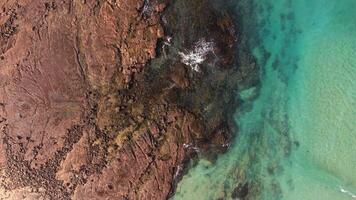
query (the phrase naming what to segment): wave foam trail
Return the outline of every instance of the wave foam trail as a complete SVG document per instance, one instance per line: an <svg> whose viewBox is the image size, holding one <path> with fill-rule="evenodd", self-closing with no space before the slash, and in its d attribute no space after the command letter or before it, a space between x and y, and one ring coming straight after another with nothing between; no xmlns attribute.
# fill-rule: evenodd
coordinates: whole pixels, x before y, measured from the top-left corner
<svg viewBox="0 0 356 200"><path fill-rule="evenodd" d="M340 186L340 190L341 192L346 194L350 196L355 199L356 199L356 194L354 194L351 192L341 187Z"/></svg>

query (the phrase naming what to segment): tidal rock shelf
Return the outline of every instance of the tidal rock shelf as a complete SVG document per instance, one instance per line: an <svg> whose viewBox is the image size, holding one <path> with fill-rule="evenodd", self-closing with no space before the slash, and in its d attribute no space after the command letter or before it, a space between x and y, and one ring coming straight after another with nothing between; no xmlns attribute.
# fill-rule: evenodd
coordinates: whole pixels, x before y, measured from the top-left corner
<svg viewBox="0 0 356 200"><path fill-rule="evenodd" d="M225 152L228 147L235 127L231 120L234 109L238 104L233 95L239 85L255 73L254 61L248 58L237 61L236 45L239 40L233 18L227 9L218 9L208 1L125 0L108 1L94 0L73 1L53 0L9 0L0 2L0 137L0 199L7 199L153 199L166 199L174 193L176 184L189 167L189 163L202 156L213 161L217 154ZM184 55L194 55L188 61L184 62ZM204 44L209 44L208 51L199 51L205 49Z"/></svg>

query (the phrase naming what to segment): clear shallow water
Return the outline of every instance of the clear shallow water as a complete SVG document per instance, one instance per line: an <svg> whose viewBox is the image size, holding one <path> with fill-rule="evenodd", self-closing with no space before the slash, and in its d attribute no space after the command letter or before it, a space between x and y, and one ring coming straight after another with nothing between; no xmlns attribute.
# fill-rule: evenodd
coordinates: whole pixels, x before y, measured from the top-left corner
<svg viewBox="0 0 356 200"><path fill-rule="evenodd" d="M259 96L252 103L247 100L253 89L241 93L240 99L246 100L242 110L236 111L235 120L239 128L239 132L229 152L223 155L214 164L202 159L196 167L192 168L179 184L174 199L231 199L231 193L239 183L248 183L250 187L248 199L261 199L272 200L276 199L297 200L339 200L356 199L356 4L356 0L259 0L254 2L251 0L237 4L236 9L250 16L243 19L244 26L251 25L244 34L258 35L251 39L251 50L258 59L261 66L261 85ZM252 8L249 12L243 12Z"/></svg>

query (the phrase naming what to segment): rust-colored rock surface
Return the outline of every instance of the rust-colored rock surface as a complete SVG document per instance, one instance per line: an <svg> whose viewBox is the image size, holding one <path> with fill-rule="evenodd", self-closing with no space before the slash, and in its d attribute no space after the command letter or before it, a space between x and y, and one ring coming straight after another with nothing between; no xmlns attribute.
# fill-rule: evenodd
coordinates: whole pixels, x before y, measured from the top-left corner
<svg viewBox="0 0 356 200"><path fill-rule="evenodd" d="M97 0L75 1L10 0L0 2L1 13L0 18L0 103L1 131L0 160L2 188L0 197L11 199L15 192L17 196L28 188L35 189L40 196L47 199L68 199L75 188L72 182L78 174L88 175L93 170L87 173L79 172L87 165L105 165L105 157L94 158L87 154L92 149L96 132L86 121L90 110L88 93L93 90L99 90L101 95L106 93L113 78L118 80L117 87L125 88L135 74L140 72L147 61L155 57L156 40L163 36L163 30L159 22L159 13L163 10L164 4L150 5L161 8L143 13L144 1L140 0L96 1ZM104 155L105 150L98 149ZM81 176L81 181L87 180ZM31 195L25 195L29 199Z"/></svg>
<svg viewBox="0 0 356 200"><path fill-rule="evenodd" d="M201 34L174 36L173 44L165 29L178 34L186 31L187 26L175 21L176 10L172 9L162 18L162 13L170 6L169 1L157 0L44 0L5 0L0 2L0 199L20 200L57 199L97 200L106 199L167 199L183 171L186 162L201 150L210 154L227 150L232 125L227 121L230 114L224 106L235 103L232 90L244 73L234 68L222 66L234 64L235 31L229 14L215 14L211 9L203 12L212 12L213 22L201 21L199 27L209 32L209 40L214 41L214 53L220 57L217 68L207 68L198 73L178 60L177 48L190 48L195 41L201 39ZM183 2L199 7L208 3L200 0ZM190 18L195 24L207 13ZM149 64L156 56L158 64ZM212 55L208 55L208 62L214 62ZM218 88L228 88L224 94Z"/></svg>

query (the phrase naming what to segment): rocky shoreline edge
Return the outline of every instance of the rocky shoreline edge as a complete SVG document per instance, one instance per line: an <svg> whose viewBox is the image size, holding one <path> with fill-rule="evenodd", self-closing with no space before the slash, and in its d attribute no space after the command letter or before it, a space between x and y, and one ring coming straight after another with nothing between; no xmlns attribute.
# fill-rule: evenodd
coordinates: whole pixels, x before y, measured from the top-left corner
<svg viewBox="0 0 356 200"><path fill-rule="evenodd" d="M4 199L166 199L173 195L177 183L189 168L191 161L203 156L213 162L217 155L227 150L235 128L232 116L238 103L235 91L246 82L252 82L256 69L253 58L241 53L243 46L231 13L227 10L218 8L207 0L188 1L130 0L102 1L98 0L68 1L53 0L44 2L39 0L31 1L10 0L0 3L2 11L0 17L0 89L0 128L1 132L0 151L0 197Z"/></svg>

